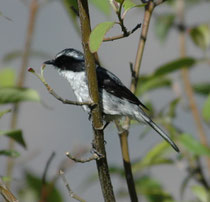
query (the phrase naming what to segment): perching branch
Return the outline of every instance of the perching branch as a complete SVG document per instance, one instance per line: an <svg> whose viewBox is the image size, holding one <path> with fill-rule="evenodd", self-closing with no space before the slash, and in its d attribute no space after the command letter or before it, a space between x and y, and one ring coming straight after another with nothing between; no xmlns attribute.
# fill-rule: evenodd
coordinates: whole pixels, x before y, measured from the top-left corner
<svg viewBox="0 0 210 202"><path fill-rule="evenodd" d="M96 106L91 102L81 102L73 101L66 99L64 99L58 95L57 94L49 85L46 81L43 75L43 71L44 71L45 66L44 64L41 68L41 74L37 74L33 68L29 68L28 71L32 73L43 83L50 94L53 95L56 99L60 101L64 104L76 105L78 106L87 105L91 107L92 107Z"/></svg>
<svg viewBox="0 0 210 202"><path fill-rule="evenodd" d="M112 41L128 37L129 36L135 32L135 31L141 27L141 23L139 24L137 24L131 31L127 31L126 34L124 33L120 35L111 37L104 38L103 41L104 42Z"/></svg>
<svg viewBox="0 0 210 202"><path fill-rule="evenodd" d="M82 42L84 53L86 70L88 82L89 93L91 98L96 105L93 109L91 114L92 116L92 120L94 135L93 145L97 152L105 156L96 161L98 172L99 178L104 199L104 201L109 202L114 202L115 200L114 194L111 182L108 165L106 157L106 154L104 142L104 137L103 130L100 130L103 126L101 109L99 96L96 72L96 68L94 56L89 49L88 43L91 30L90 23L90 19L88 5L88 0L77 0L79 12L81 27Z"/></svg>
<svg viewBox="0 0 210 202"><path fill-rule="evenodd" d="M71 189L69 183L68 183L63 171L61 170L60 169L59 173L62 179L62 181L63 181L66 188L71 198L73 198L81 202L86 202L86 201L74 193Z"/></svg>

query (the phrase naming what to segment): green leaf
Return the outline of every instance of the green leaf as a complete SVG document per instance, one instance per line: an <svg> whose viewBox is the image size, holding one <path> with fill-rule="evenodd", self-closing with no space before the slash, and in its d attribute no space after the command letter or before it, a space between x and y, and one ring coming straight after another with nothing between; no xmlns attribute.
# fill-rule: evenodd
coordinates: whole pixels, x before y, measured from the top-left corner
<svg viewBox="0 0 210 202"><path fill-rule="evenodd" d="M202 156L200 155L210 156L210 148L208 148L202 144L191 135L184 133L183 134L179 136L179 140L180 144L182 144L188 152L189 152L196 156Z"/></svg>
<svg viewBox="0 0 210 202"><path fill-rule="evenodd" d="M103 13L108 16L109 14L110 16L111 11L110 7L109 2L105 0L105 1L94 0L90 0L91 5L92 4Z"/></svg>
<svg viewBox="0 0 210 202"><path fill-rule="evenodd" d="M136 185L137 192L144 196L147 200L147 201L152 202L161 202L172 201L172 196L164 190L161 184L155 179L151 177L147 176L143 176L137 179L135 183Z"/></svg>
<svg viewBox="0 0 210 202"><path fill-rule="evenodd" d="M169 106L169 110L168 113L169 117L174 118L176 114L176 108L180 100L180 98L174 98L176 99L172 100Z"/></svg>
<svg viewBox="0 0 210 202"><path fill-rule="evenodd" d="M15 85L15 73L14 69L8 68L4 68L0 70L0 87L11 87Z"/></svg>
<svg viewBox="0 0 210 202"><path fill-rule="evenodd" d="M181 58L168 63L163 65L158 68L157 69L154 73L155 76L159 76L166 75L166 74L171 73L175 71L179 70L183 68L190 68L194 65L196 64L197 60L191 57L187 57L185 58Z"/></svg>
<svg viewBox="0 0 210 202"><path fill-rule="evenodd" d="M149 91L154 90L161 87L167 87L171 86L171 80L167 78L163 77L155 76L150 76L146 77L142 80L141 78L143 77L140 77L137 84L136 95L139 96L143 95L144 93Z"/></svg>
<svg viewBox="0 0 210 202"><path fill-rule="evenodd" d="M20 155L17 151L13 150L0 150L0 155L8 156L9 157L16 158L20 156Z"/></svg>
<svg viewBox="0 0 210 202"><path fill-rule="evenodd" d="M77 0L62 0L61 2L63 5L69 16L69 18L73 25L75 29L78 33L80 33L79 24L78 26L77 20L78 16L76 15L79 13L78 8Z"/></svg>
<svg viewBox="0 0 210 202"><path fill-rule="evenodd" d="M191 187L193 193L196 195L199 200L199 201L204 202L209 202L210 200L210 192L207 191L204 187L197 185Z"/></svg>
<svg viewBox="0 0 210 202"><path fill-rule="evenodd" d="M24 201L21 199L25 199L30 197L34 199L33 201L39 201L40 197L40 191L43 187L46 191L45 196L45 202L63 202L62 196L60 192L56 187L54 184L54 182L46 182L44 185L41 178L29 172L25 172L25 178L26 184L25 182L25 187L21 187L21 188L19 191L20 199L21 197L20 201ZM32 201L30 200L25 200L28 201Z"/></svg>
<svg viewBox="0 0 210 202"><path fill-rule="evenodd" d="M146 167L155 165L164 164L170 164L174 162L170 159L164 158L163 155L167 153L165 152L170 149L170 145L167 142L163 141L157 145L148 152L143 159L136 163L132 166L132 169L134 173L141 170Z"/></svg>
<svg viewBox="0 0 210 202"><path fill-rule="evenodd" d="M210 83L208 82L203 82L205 83L194 84L193 87L194 91L199 94L202 95L208 95L210 92Z"/></svg>
<svg viewBox="0 0 210 202"><path fill-rule="evenodd" d="M9 88L10 87L6 88L0 88L0 104L16 103L24 101L40 101L40 98L37 92L38 91L32 90L34 89L24 88L13 87Z"/></svg>
<svg viewBox="0 0 210 202"><path fill-rule="evenodd" d="M210 123L210 93L206 100L204 104L202 109L202 113L203 117L206 122Z"/></svg>
<svg viewBox="0 0 210 202"><path fill-rule="evenodd" d="M92 53L97 52L97 51L99 48L101 44L106 33L112 28L115 23L116 22L105 22L98 24L92 31L90 35L89 42L89 46L90 50Z"/></svg>
<svg viewBox="0 0 210 202"><path fill-rule="evenodd" d="M14 140L18 143L25 148L26 148L26 144L24 140L23 135L21 130L11 130L9 131L0 131L0 136L3 135L4 135Z"/></svg>
<svg viewBox="0 0 210 202"><path fill-rule="evenodd" d="M164 14L162 15L161 15L156 18L155 27L155 31L156 35L162 43L165 40L168 35L169 32L173 24L175 19L175 15L173 14Z"/></svg>
<svg viewBox="0 0 210 202"><path fill-rule="evenodd" d="M190 36L195 45L199 47L200 48L205 51L210 45L210 28L208 24L202 24L198 26L191 29L189 33L190 33Z"/></svg>
<svg viewBox="0 0 210 202"><path fill-rule="evenodd" d="M0 118L5 114L11 112L11 109L8 109L0 112Z"/></svg>
<svg viewBox="0 0 210 202"><path fill-rule="evenodd" d="M124 12L126 12L130 9L135 7L137 5L130 0L125 0L123 3Z"/></svg>

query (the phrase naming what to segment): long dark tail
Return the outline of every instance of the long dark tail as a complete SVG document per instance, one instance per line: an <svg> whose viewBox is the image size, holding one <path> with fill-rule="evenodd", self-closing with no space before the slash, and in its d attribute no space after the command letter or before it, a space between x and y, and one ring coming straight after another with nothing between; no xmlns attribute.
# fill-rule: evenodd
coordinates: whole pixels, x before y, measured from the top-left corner
<svg viewBox="0 0 210 202"><path fill-rule="evenodd" d="M178 147L176 145L168 136L165 132L150 119L143 111L141 114L140 112L141 119L139 120L143 120L142 119L151 127L163 138L175 149L175 151L179 152L180 151Z"/></svg>

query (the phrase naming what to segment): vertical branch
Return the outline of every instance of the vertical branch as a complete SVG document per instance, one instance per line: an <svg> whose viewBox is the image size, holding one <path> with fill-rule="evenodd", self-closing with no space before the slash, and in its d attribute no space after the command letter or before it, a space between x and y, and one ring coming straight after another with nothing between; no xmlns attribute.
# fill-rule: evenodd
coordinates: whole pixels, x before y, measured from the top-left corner
<svg viewBox="0 0 210 202"><path fill-rule="evenodd" d="M88 44L89 37L91 30L90 26L90 22L88 6L88 1L86 0L77 0L78 4L80 20L81 25L82 43L84 51L86 71L87 74L89 90L90 96L94 104L97 106L93 108L92 113L93 126L94 136L93 145L94 147L97 151L98 152L103 155L103 157L96 161L98 172L99 178L104 199L107 202L113 202L116 200L115 199L111 182L111 179L109 174L108 163L107 163L105 147L104 142L104 137L103 130L100 130L100 128L103 128L102 116L99 97L97 81L96 72L96 67L94 57L91 53L89 49Z"/></svg>
<svg viewBox="0 0 210 202"><path fill-rule="evenodd" d="M32 0L30 4L29 13L30 13L28 25L27 30L25 45L24 47L22 59L21 68L17 83L18 88L19 87L21 87L24 85L26 70L28 63L29 56L32 42L32 39L34 31L36 17L39 5L37 0ZM13 110L10 127L12 128L10 129L15 129L17 125L17 119L19 108L19 104L15 104L13 108ZM8 159L6 171L6 175L11 177L12 175L13 170L14 166L14 160L12 159ZM10 139L9 142L8 146L9 150L10 150L14 149L15 145L15 144L14 140ZM9 181L7 185L9 186Z"/></svg>
<svg viewBox="0 0 210 202"><path fill-rule="evenodd" d="M136 57L134 67L134 71L133 69L134 76L132 76L132 79L130 88L131 92L135 93L139 75L144 49L147 37L150 22L153 10L157 6L164 2L166 0L158 0L156 3L150 0L145 8L145 10L143 24L142 29L139 40ZM125 122L123 124L123 128L127 129L120 133L119 134L121 146L121 150L123 159L125 174L127 182L130 198L132 202L137 202L138 200L137 194L135 189L135 185L132 172L130 158L128 144L128 137L129 133L128 131L130 124L130 120L128 117ZM118 123L116 123L118 130L120 129Z"/></svg>
<svg viewBox="0 0 210 202"><path fill-rule="evenodd" d="M197 128L197 131L199 135L200 140L202 144L208 147L208 143L205 131L203 127L201 119L197 105L194 94L192 86L190 80L189 75L189 71L188 69L183 67L183 68L181 71L182 78L184 85L185 90L189 103L190 108L192 113L195 124ZM185 57L186 55L186 39L184 31L180 30L179 34L180 50L180 55L181 57ZM184 24L184 0L179 0L177 1L178 5L178 16L181 24ZM209 174L210 174L210 158L207 157L207 162Z"/></svg>
<svg viewBox="0 0 210 202"><path fill-rule="evenodd" d="M138 46L135 62L134 67L134 75L135 75L132 79L131 86L130 88L133 93L135 93L136 87L138 80L139 73L142 60L143 56L144 49L147 38L148 31L151 18L153 10L154 10L155 6L154 2L152 1L151 0L145 8L144 18L142 28L142 30L139 41Z"/></svg>

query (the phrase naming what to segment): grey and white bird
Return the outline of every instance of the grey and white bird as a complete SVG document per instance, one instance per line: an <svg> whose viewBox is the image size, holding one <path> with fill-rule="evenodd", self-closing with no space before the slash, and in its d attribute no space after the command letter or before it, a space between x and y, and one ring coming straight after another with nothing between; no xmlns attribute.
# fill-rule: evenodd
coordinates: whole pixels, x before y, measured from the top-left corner
<svg viewBox="0 0 210 202"><path fill-rule="evenodd" d="M123 116L127 116L140 122L144 122L152 128L163 138L178 152L180 151L176 145L161 128L154 123L148 115L144 112L143 108L147 109L145 105L124 85L118 77L106 69L100 66L101 65L96 65L96 70L99 92L102 107L103 117L104 121L109 122L116 119L122 118ZM89 95L87 76L86 77L84 55L79 51L71 48L63 50L56 55L54 59L43 62L48 65L53 65L57 69L59 74L67 80L71 86L76 97L79 102L91 102L91 99ZM87 105L83 105L84 110L90 113L90 109Z"/></svg>

